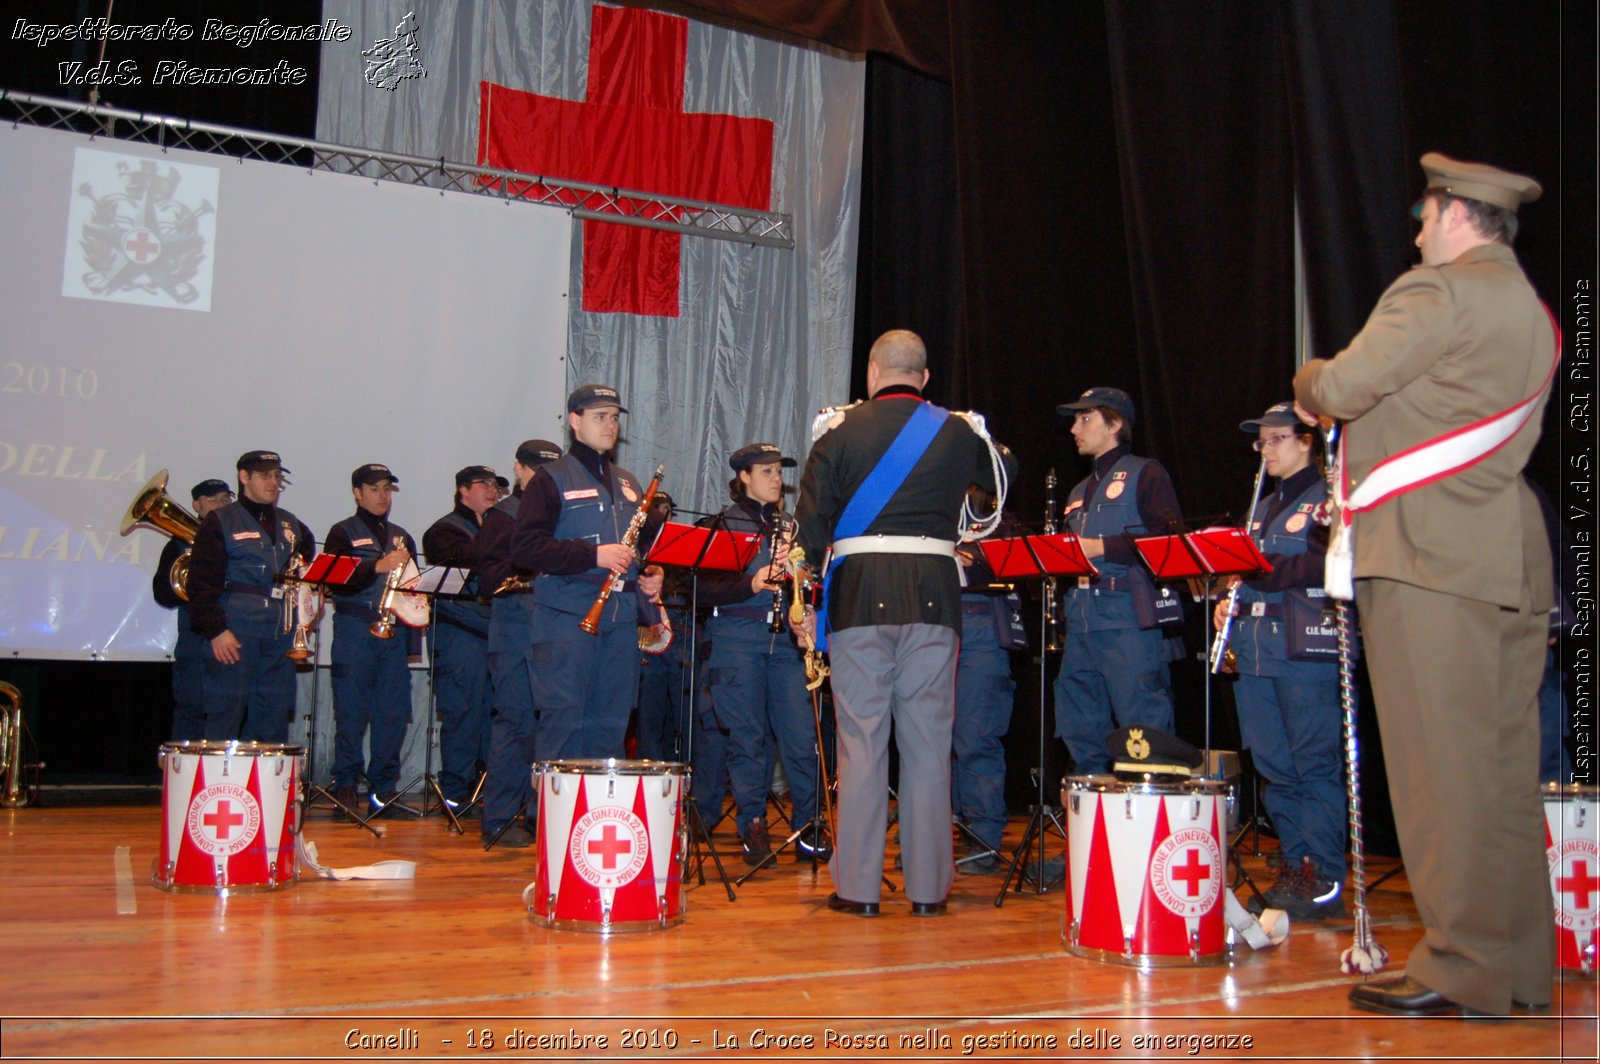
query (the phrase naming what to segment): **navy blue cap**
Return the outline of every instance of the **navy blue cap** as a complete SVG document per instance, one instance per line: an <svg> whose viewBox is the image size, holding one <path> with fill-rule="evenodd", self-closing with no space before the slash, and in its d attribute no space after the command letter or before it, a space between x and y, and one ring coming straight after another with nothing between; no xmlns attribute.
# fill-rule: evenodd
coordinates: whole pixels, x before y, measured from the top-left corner
<svg viewBox="0 0 1600 1064"><path fill-rule="evenodd" d="M1276 428L1300 426L1304 424L1295 413L1293 401L1284 401L1272 405L1261 417L1240 422L1240 429L1245 432L1255 434L1260 428Z"/></svg>
<svg viewBox="0 0 1600 1064"><path fill-rule="evenodd" d="M627 409L621 405L619 393L614 389L603 385L591 384L579 387L570 394L568 400L568 412L573 413L580 413L588 409L599 406L616 406L621 413L628 413Z"/></svg>
<svg viewBox="0 0 1600 1064"><path fill-rule="evenodd" d="M398 485L398 479L385 464L369 463L356 468L351 475L351 483L352 487L377 484L385 480L390 480L393 484Z"/></svg>
<svg viewBox="0 0 1600 1064"><path fill-rule="evenodd" d="M1120 389L1108 387L1091 387L1084 392L1077 401L1058 405L1057 414L1069 417L1079 411L1103 407L1115 411L1131 426L1135 419L1135 410L1133 402L1127 393Z"/></svg>
<svg viewBox="0 0 1600 1064"><path fill-rule="evenodd" d="M219 494L226 493L232 496L234 492L228 483L220 479L213 478L200 482L193 487L191 493L191 500Z"/></svg>
<svg viewBox="0 0 1600 1064"><path fill-rule="evenodd" d="M517 460L528 466L542 465L560 457L562 453L560 446L544 439L529 439L519 445L514 456Z"/></svg>
<svg viewBox="0 0 1600 1064"><path fill-rule="evenodd" d="M755 465L776 462L785 468L793 468L797 464L795 459L783 456L779 447L771 443L751 443L733 452L729 459L729 465L736 472L748 469Z"/></svg>
<svg viewBox="0 0 1600 1064"><path fill-rule="evenodd" d="M477 482L499 483L501 479L492 468L482 465L471 465L458 470L455 476L455 484L457 488L465 487Z"/></svg>
<svg viewBox="0 0 1600 1064"><path fill-rule="evenodd" d="M260 472L279 470L288 475L291 471L283 467L278 452L263 450L252 450L241 455L236 464L236 469L241 471Z"/></svg>

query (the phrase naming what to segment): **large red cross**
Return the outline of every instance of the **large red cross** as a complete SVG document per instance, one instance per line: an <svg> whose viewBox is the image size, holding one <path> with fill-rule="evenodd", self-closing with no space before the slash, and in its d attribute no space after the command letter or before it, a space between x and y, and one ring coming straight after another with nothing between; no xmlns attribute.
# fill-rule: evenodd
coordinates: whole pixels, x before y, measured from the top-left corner
<svg viewBox="0 0 1600 1064"><path fill-rule="evenodd" d="M479 165L657 194L765 210L770 208L774 124L770 120L683 111L688 20L641 9L594 6L586 96L582 102L542 96L486 82L481 83ZM679 313L680 237L676 233L585 220L583 230L583 310L676 317Z"/></svg>
<svg viewBox="0 0 1600 1064"><path fill-rule="evenodd" d="M1173 866L1170 873L1172 878L1184 883L1187 897L1196 897L1200 892L1200 885L1210 878L1210 865L1200 864L1202 860L1199 848L1191 848L1185 851L1185 865Z"/></svg>
<svg viewBox="0 0 1600 1064"><path fill-rule="evenodd" d="M1556 881L1556 891L1560 894L1572 894L1575 908L1582 910L1589 908L1591 895L1600 889L1600 879L1589 873L1587 862L1579 860L1572 863L1574 875L1569 877L1558 877Z"/></svg>
<svg viewBox="0 0 1600 1064"><path fill-rule="evenodd" d="M600 856L603 870L612 871L617 865L617 858L632 851L632 840L617 836L617 825L608 821L602 828L599 839L592 839L586 844L587 854Z"/></svg>
<svg viewBox="0 0 1600 1064"><path fill-rule="evenodd" d="M132 258L141 263L147 261L154 256L161 246L153 240L149 232L141 229L133 232L124 242L124 251Z"/></svg>
<svg viewBox="0 0 1600 1064"><path fill-rule="evenodd" d="M245 822L246 818L242 813L231 813L229 800L223 799L218 802L214 810L203 817L203 823L208 827L212 828L218 841L227 841L232 827L239 826Z"/></svg>

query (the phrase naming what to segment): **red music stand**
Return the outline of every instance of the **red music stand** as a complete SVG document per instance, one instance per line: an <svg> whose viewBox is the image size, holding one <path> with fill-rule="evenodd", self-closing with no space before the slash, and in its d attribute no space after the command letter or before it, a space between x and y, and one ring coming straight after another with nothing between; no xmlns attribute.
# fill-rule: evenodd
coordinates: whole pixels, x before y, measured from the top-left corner
<svg viewBox="0 0 1600 1064"><path fill-rule="evenodd" d="M689 617L691 629L687 636L692 646L697 644L696 629L698 612L698 576L700 571L742 572L759 552L762 534L758 532L734 532L719 526L722 519L719 515L710 526L690 525L669 521L661 525L645 559L646 564L672 565L690 571L691 584ZM684 802L692 850L688 861L698 859L700 886L706 882L701 845L709 853L730 901L736 900L735 891L712 839L710 829L701 819L696 802ZM692 732L698 686L694 676L698 655L691 655L689 665L689 710L692 760Z"/></svg>
<svg viewBox="0 0 1600 1064"><path fill-rule="evenodd" d="M1245 529L1212 527L1193 532L1130 537L1142 559L1158 580L1200 580L1204 587L1206 647L1210 645L1213 620L1216 580L1221 577L1266 575L1273 568ZM1212 670L1207 666L1204 681L1205 755L1210 770L1211 746Z"/></svg>
<svg viewBox="0 0 1600 1064"><path fill-rule="evenodd" d="M1199 531L1164 535L1135 536L1132 541L1144 562L1158 580L1169 581L1196 578L1207 580L1233 575L1252 576L1264 575L1272 571L1271 565L1243 528L1208 528Z"/></svg>
<svg viewBox="0 0 1600 1064"><path fill-rule="evenodd" d="M661 526L645 560L647 564L671 565L687 569L742 572L760 549L761 534L757 532L734 532L726 529L690 525L668 521Z"/></svg>
<svg viewBox="0 0 1600 1064"><path fill-rule="evenodd" d="M359 561L355 557L323 553L319 553L312 560L305 573L294 579L298 582L331 586L342 586L348 583L358 567Z"/></svg>
<svg viewBox="0 0 1600 1064"><path fill-rule="evenodd" d="M1052 533L1048 534L1032 534L1011 538L982 540L977 543L997 580L1011 580L1035 577L1073 577L1094 575L1099 571L1084 553L1078 536L1072 533Z"/></svg>

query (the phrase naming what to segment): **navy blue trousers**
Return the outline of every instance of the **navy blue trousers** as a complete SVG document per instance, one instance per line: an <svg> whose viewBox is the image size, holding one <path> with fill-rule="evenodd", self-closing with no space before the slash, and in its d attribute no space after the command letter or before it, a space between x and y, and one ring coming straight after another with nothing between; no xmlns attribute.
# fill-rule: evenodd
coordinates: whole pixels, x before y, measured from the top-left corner
<svg viewBox="0 0 1600 1064"><path fill-rule="evenodd" d="M487 637L436 619L433 646L436 710L440 724L440 788L448 799L460 802L467 800L477 779L479 766L487 763L490 734L491 685L489 671Z"/></svg>
<svg viewBox="0 0 1600 1064"><path fill-rule="evenodd" d="M331 673L335 720L335 752L332 781L335 787L355 786L357 775L366 775L371 793L386 796L397 787L401 749L411 714L411 683L407 660L408 639L402 630L389 639L375 638L369 631L367 619L335 611ZM363 738L369 746L363 772Z"/></svg>

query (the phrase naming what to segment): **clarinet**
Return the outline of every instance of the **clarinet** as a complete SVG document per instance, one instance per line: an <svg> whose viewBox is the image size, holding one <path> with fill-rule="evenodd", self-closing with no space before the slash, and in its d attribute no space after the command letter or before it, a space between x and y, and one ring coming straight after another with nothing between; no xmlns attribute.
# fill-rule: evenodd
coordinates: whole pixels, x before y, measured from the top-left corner
<svg viewBox="0 0 1600 1064"><path fill-rule="evenodd" d="M622 545L633 550L647 518L650 507L664 474L664 464L658 467L653 478L647 487L639 506L621 540ZM622 588L624 581L621 574L614 574L605 581L595 601L578 626L586 634L597 635L604 606L611 595Z"/></svg>
<svg viewBox="0 0 1600 1064"><path fill-rule="evenodd" d="M1222 624L1215 634L1209 657L1208 667L1211 674L1216 674L1220 671L1233 671L1231 667L1233 656L1229 646L1232 625L1242 583L1242 579L1230 588L1226 601L1227 607ZM1245 521L1245 534L1250 535L1258 505L1267 462L1264 452L1254 480L1251 501Z"/></svg>
<svg viewBox="0 0 1600 1064"><path fill-rule="evenodd" d="M1044 653L1057 652L1061 649L1057 627L1057 584L1055 576L1046 576L1044 583L1045 616L1044 623ZM1053 467L1048 470L1045 481L1046 493L1046 516L1043 528L1045 535L1053 534L1057 531L1055 519L1057 477Z"/></svg>
<svg viewBox="0 0 1600 1064"><path fill-rule="evenodd" d="M774 511L771 531L769 535L769 548L771 556L767 570L767 582L776 584L771 593L772 597L768 618L768 631L773 634L786 632L785 616L786 612L785 591L780 567L783 563L778 556L778 546L788 528L788 519L779 508Z"/></svg>

